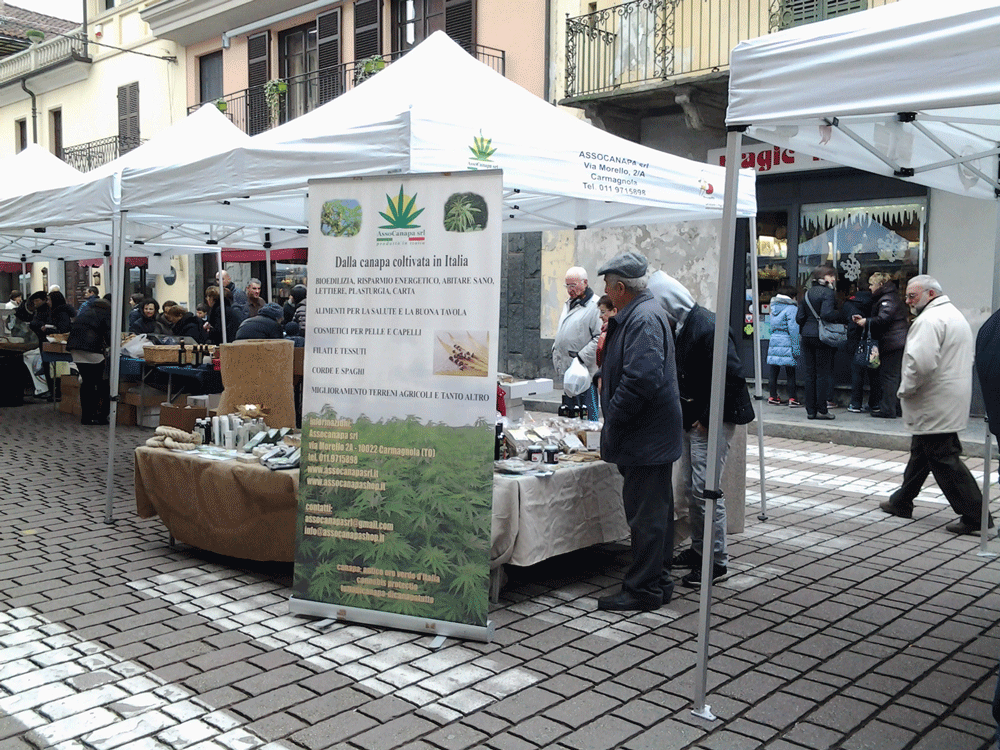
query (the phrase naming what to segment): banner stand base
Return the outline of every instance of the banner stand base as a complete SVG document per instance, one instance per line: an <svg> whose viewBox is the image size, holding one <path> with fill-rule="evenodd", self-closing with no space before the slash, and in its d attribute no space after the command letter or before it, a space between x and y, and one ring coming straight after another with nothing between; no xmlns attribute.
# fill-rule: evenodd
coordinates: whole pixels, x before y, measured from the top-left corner
<svg viewBox="0 0 1000 750"><path fill-rule="evenodd" d="M292 595L289 599L289 611L293 614L305 615L402 630L406 630L439 637L451 637L490 643L495 631L494 623L488 620L485 627L379 611L338 605L299 598Z"/></svg>

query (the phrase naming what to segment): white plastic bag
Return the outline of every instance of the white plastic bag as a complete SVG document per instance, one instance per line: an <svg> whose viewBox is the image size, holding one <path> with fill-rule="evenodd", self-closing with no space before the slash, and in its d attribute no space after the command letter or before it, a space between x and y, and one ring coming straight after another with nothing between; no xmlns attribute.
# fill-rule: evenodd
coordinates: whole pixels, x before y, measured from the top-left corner
<svg viewBox="0 0 1000 750"><path fill-rule="evenodd" d="M127 356L135 358L143 358L143 347L150 344L146 334L138 334L122 346L122 352Z"/></svg>
<svg viewBox="0 0 1000 750"><path fill-rule="evenodd" d="M572 396L576 396L581 394L589 388L591 381L591 377L588 368L575 357L563 377L563 391L565 395Z"/></svg>

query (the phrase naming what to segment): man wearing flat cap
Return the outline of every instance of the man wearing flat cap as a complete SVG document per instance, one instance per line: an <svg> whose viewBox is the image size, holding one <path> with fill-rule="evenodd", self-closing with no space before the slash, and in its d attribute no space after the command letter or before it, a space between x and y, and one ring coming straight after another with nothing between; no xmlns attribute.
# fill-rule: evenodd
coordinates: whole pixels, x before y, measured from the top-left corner
<svg viewBox="0 0 1000 750"><path fill-rule="evenodd" d="M601 399L604 411L604 425L601 437L601 455L605 461L616 464L623 477L623 501L631 536L633 559L619 592L599 599L598 609L610 611L640 611L656 609L671 599L673 588L669 573L673 547L673 519L672 464L680 457L682 444L682 418L678 388L673 340L669 320L662 306L647 289L647 261L640 253L628 252L616 256L597 272L605 278L605 291L619 312L608 323L603 362Z"/></svg>

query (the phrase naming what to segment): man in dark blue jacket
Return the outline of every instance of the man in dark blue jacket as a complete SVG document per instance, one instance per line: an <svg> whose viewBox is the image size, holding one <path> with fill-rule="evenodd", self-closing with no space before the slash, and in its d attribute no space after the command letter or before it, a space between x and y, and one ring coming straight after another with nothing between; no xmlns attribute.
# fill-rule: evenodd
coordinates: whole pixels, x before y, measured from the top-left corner
<svg viewBox="0 0 1000 750"><path fill-rule="evenodd" d="M605 419L601 437L601 452L603 460L616 464L624 479L622 493L626 517L631 530L633 561L624 578L621 592L598 599L598 609L610 611L636 611L656 609L671 599L673 587L669 574L673 545L673 519L672 464L681 456L681 417L673 343L669 322L663 309L646 288L647 262L641 254L630 252L615 257L597 272L605 278L605 291L619 311L608 323L603 366L601 399Z"/></svg>

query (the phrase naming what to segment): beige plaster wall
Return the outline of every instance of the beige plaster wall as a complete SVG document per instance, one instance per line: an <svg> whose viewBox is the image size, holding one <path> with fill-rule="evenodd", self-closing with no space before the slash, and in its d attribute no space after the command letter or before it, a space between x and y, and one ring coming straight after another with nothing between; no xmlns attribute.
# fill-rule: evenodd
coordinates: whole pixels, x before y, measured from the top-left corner
<svg viewBox="0 0 1000 750"><path fill-rule="evenodd" d="M637 251L646 256L652 269L661 269L676 278L688 288L698 303L713 310L717 288L720 220L705 220L688 222L572 232L548 232L543 234L542 269L541 332L542 338L554 338L560 312L566 298L563 281L566 268L577 265L587 269L591 285L598 294L603 293L603 282L595 273L604 262L621 252Z"/></svg>

